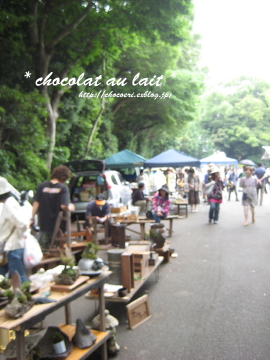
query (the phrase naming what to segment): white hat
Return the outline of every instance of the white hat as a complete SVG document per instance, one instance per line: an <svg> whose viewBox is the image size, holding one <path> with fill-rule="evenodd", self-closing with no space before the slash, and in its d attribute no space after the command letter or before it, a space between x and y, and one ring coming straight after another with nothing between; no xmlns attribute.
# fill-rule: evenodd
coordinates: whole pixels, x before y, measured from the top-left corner
<svg viewBox="0 0 270 360"><path fill-rule="evenodd" d="M210 168L211 174L216 173L220 171L220 168L218 166L214 166Z"/></svg>
<svg viewBox="0 0 270 360"><path fill-rule="evenodd" d="M7 180L3 177L0 177L0 195L2 195L11 191L11 186Z"/></svg>
<svg viewBox="0 0 270 360"><path fill-rule="evenodd" d="M208 169L211 170L212 170L212 168L216 166L214 163L209 163L208 165Z"/></svg>

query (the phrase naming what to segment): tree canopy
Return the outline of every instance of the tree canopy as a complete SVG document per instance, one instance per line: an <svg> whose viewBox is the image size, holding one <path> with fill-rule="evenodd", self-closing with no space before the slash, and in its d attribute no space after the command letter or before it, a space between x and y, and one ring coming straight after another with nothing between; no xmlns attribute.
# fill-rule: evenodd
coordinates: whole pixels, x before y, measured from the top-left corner
<svg viewBox="0 0 270 360"><path fill-rule="evenodd" d="M163 151L166 142L177 134L183 126L197 117L198 98L202 91L203 78L196 66L199 52L196 36L191 35L193 3L187 0L146 0L128 1L113 0L107 1L11 0L0 3L0 34L1 42L0 67L2 86L0 90L1 140L0 147L2 162L1 174L12 179L14 184L20 188L33 186L46 176L48 169L65 161L86 156L92 158L104 158L126 147L145 156L153 156L155 151ZM148 97L120 99L116 97L100 98L96 97L88 98L80 97L81 92L96 93L101 91L120 93L146 93L170 94L166 99ZM84 73L84 79L101 77L98 85L56 85L57 81L52 85L42 81L50 74L51 80L59 77L59 82L65 79L78 78ZM149 78L148 84L142 82L134 87L131 80L140 72L140 79ZM157 86L149 81L162 75L162 86ZM118 84L106 83L113 77ZM23 75L28 71L32 74L29 79ZM126 79L126 86L121 86L121 80ZM171 77L174 71L177 77ZM43 78L38 83L34 80Z"/></svg>
<svg viewBox="0 0 270 360"><path fill-rule="evenodd" d="M241 77L230 82L217 86L213 88L205 94L202 103L202 127L207 130L216 148L225 152L227 156L239 159L244 158L250 158L255 160L259 160L262 154L262 145L270 145L270 136L268 131L267 131L270 119L270 84L261 80L253 78Z"/></svg>

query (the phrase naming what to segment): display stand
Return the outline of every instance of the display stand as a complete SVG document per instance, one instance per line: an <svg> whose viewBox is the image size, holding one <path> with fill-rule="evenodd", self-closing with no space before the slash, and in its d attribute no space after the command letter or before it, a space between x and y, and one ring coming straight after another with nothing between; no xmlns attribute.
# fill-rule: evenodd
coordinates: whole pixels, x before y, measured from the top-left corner
<svg viewBox="0 0 270 360"><path fill-rule="evenodd" d="M177 206L177 214L180 215L181 215L180 210L181 212L181 207L184 207L185 208L186 218L188 217L188 200L186 199L181 199L176 200L174 204L172 204Z"/></svg>
<svg viewBox="0 0 270 360"><path fill-rule="evenodd" d="M84 284L68 293L52 291L52 292L49 298L56 300L56 302L40 305L34 305L24 316L17 319L13 319L6 315L4 310L0 310L0 328L10 330L14 330L16 334L17 358L19 360L26 360L25 347L24 330L28 329L37 323L45 319L45 317L64 306L65 310L66 325L60 325L60 327L68 336L72 336L73 332L75 332L75 326L71 326L71 318L70 303L74 300L84 295L92 289L98 289L99 308L100 320L100 331L95 332L97 339L96 343L92 346L83 350L74 347L70 354L64 359L70 359L75 360L84 359L92 353L96 349L101 346L102 358L103 360L107 360L107 350L106 341L110 336L110 331L106 331L105 318L105 312L104 285L108 280L111 271L101 273L97 278L90 279Z"/></svg>

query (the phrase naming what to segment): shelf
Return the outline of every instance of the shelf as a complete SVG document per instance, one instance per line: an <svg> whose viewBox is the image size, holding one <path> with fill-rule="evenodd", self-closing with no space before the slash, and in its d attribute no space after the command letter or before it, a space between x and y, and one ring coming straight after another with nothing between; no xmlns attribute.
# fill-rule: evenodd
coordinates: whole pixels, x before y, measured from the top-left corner
<svg viewBox="0 0 270 360"><path fill-rule="evenodd" d="M87 357L94 351L98 348L110 337L111 333L110 331L105 332L101 332L96 330L91 329L91 331L97 338L95 344L88 348L84 349L80 349L74 345L72 350L69 355L64 359L66 360L75 360L84 359ZM74 336L76 328L76 326L70 325L66 325L60 324L59 327L69 338L70 342L71 341L73 336Z"/></svg>
<svg viewBox="0 0 270 360"><path fill-rule="evenodd" d="M155 265L151 266L147 266L145 269L144 275L142 279L134 281L134 288L132 288L130 292L124 297L119 297L115 295L111 297L106 297L106 292L104 293L105 299L106 301L113 302L117 302L128 303L135 294L142 286L145 283L155 270L157 270L161 263L163 262L164 258L160 256L159 256ZM85 295L85 299L92 300L97 300L99 296L92 295L91 292L90 292Z"/></svg>

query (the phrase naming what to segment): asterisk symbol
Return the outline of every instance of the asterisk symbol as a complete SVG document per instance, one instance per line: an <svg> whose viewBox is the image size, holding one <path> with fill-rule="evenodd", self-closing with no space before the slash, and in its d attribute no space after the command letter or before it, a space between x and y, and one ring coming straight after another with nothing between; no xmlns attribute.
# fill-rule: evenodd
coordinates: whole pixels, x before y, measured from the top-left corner
<svg viewBox="0 0 270 360"><path fill-rule="evenodd" d="M31 74L29 71L27 71L24 76L27 78L30 78Z"/></svg>
<svg viewBox="0 0 270 360"><path fill-rule="evenodd" d="M173 70L172 75L169 75L174 78L176 77L176 71L174 71Z"/></svg>

